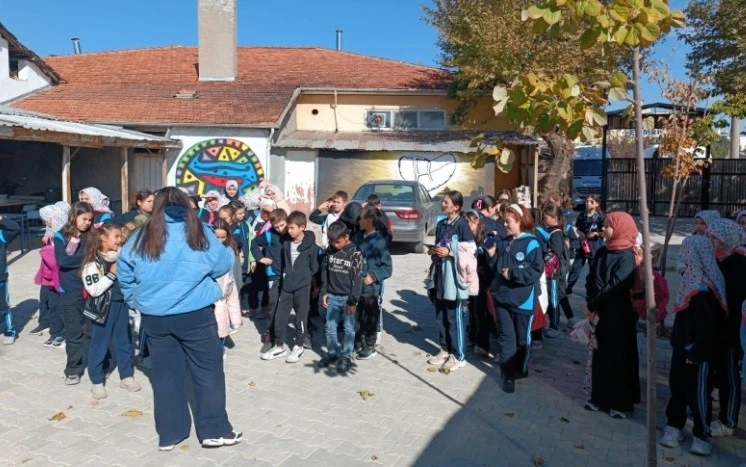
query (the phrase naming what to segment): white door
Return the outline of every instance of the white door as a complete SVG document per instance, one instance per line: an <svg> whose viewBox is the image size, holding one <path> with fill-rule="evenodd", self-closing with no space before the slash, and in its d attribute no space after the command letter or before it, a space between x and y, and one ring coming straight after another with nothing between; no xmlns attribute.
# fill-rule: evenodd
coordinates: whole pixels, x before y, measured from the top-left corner
<svg viewBox="0 0 746 467"><path fill-rule="evenodd" d="M285 198L293 210L297 210L309 214L314 207L315 197L316 160L317 156L317 151L287 151L285 163Z"/></svg>

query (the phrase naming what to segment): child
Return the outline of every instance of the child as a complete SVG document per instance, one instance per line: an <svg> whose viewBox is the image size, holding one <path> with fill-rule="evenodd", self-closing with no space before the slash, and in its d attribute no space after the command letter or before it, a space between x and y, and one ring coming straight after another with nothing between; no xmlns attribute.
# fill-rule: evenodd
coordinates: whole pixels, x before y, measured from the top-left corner
<svg viewBox="0 0 746 467"><path fill-rule="evenodd" d="M309 308L309 301L311 286L311 281L318 268L317 257L317 248L313 232L305 232L307 221L305 214L298 211L293 211L287 217L287 232L288 240L282 244L282 252L281 263L282 278L280 286L280 294L273 322L275 342L274 347L262 355L262 361L287 356L286 363L297 363L302 357L304 353L304 342L310 338L306 327ZM294 345L288 356L288 348L285 344L285 336L292 309L295 309L295 328L296 336Z"/></svg>
<svg viewBox="0 0 746 467"><path fill-rule="evenodd" d="M131 210L115 218L115 222L122 226L129 222L132 222L136 216L141 215L149 216L152 211L155 197L154 193L150 190L144 189L145 190L140 190L133 196L131 204Z"/></svg>
<svg viewBox="0 0 746 467"><path fill-rule="evenodd" d="M746 232L746 210L740 210L736 216L736 221Z"/></svg>
<svg viewBox="0 0 746 467"><path fill-rule="evenodd" d="M363 206L364 207L369 205L377 208L379 212L379 220L376 226L376 229L386 241L388 249L390 248L393 234L393 224L383 210L382 210L380 198L377 194L373 193L368 196Z"/></svg>
<svg viewBox="0 0 746 467"><path fill-rule="evenodd" d="M654 286L654 290L656 309L656 320L658 327L658 333L661 337L665 336L665 318L667 315L667 308L670 297L668 282L659 269L659 264L662 251L662 247L658 244L651 245L651 255L653 266ZM647 312L645 300L644 272L642 268L643 264L642 237L640 234L635 250L637 268L635 284L632 290L633 305L638 316L644 320L647 316Z"/></svg>
<svg viewBox="0 0 746 467"><path fill-rule="evenodd" d="M695 235L705 235L707 228L712 222L721 217L719 211L715 210L704 210L699 212L695 216L694 221L694 225L695 229L693 233Z"/></svg>
<svg viewBox="0 0 746 467"><path fill-rule="evenodd" d="M249 224L246 220L246 208L241 201L236 200L229 205L235 209L234 223L231 227L233 237L239 251L241 259L241 277L237 284L240 287L239 296L241 303L242 316L249 316L249 290L251 282L251 273L255 270L256 264L251 253L250 246L255 235Z"/></svg>
<svg viewBox="0 0 746 467"><path fill-rule="evenodd" d="M226 184L222 196L230 201L228 202L238 201L239 197L238 190L238 182L233 180L229 180Z"/></svg>
<svg viewBox="0 0 746 467"><path fill-rule="evenodd" d="M271 200L265 199L261 201L261 207L256 218L250 227L254 235L248 246L250 254L256 263L251 273L251 283L248 292L248 296L249 316L255 315L251 310L257 311L261 306L262 310L261 313L256 314L256 318L266 318L269 314L269 289L266 274L265 265L256 261L259 259L254 254L254 244L258 236L264 235L267 230L271 229L271 223L269 219L270 213L276 208L276 204Z"/></svg>
<svg viewBox="0 0 746 467"><path fill-rule="evenodd" d="M671 338L672 354L669 378L671 395L666 409L667 423L659 443L665 447L678 448L683 438L683 429L687 420L687 406L691 409L694 424L691 450L693 454L708 456L712 450L710 425L712 412L710 363L715 357L718 338L718 322L723 320L727 312L725 280L718 267L710 241L702 235L686 237L681 246L681 257L686 266L676 297L674 309L676 314Z"/></svg>
<svg viewBox="0 0 746 467"><path fill-rule="evenodd" d="M4 216L0 215L0 319L2 319L4 324L4 330L3 345L11 345L15 342L16 334L9 302L8 281L7 247L15 238L19 233L21 229L18 223Z"/></svg>
<svg viewBox="0 0 746 467"><path fill-rule="evenodd" d="M49 339L43 343L48 347L60 348L64 347L64 323L61 302L59 275L59 270L55 258L52 238L62 227L65 223L69 214L70 205L62 201L54 205L45 206L40 209L40 217L46 226L46 231L42 241L43 246L40 250L41 262L39 269L35 277L35 284L40 285L39 314L38 326L29 333L32 334L41 335L45 329L49 329Z"/></svg>
<svg viewBox="0 0 746 467"><path fill-rule="evenodd" d="M377 228L379 224L380 217L378 208L373 205L369 205L362 209L359 221L360 230L353 241L361 251L364 259L362 296L358 305L362 349L357 355L357 360L364 360L372 358L377 354L375 347L380 317L379 298L383 281L392 275L392 262L385 238L380 233Z"/></svg>
<svg viewBox="0 0 746 467"><path fill-rule="evenodd" d="M326 310L326 325L327 353L318 363L319 367L324 368L336 363L338 372L347 372L352 365L351 356L354 347L355 331L355 316L362 291L362 279L363 255L351 240L347 226L341 221L336 221L329 226L327 233L330 245L323 259L321 268L322 280L321 292L322 304ZM342 359L339 358L338 325L340 318L344 321L344 338L342 350Z"/></svg>
<svg viewBox="0 0 746 467"><path fill-rule="evenodd" d="M98 297L107 293L110 302L102 323L92 319L89 323L90 342L87 361L88 373L92 383L91 393L94 399L99 400L108 397L104 384L104 363L109 346L113 344L120 377L120 386L131 392L137 392L142 388L134 378L134 366L129 324L129 312L117 280L116 265L122 240L121 229L118 225L104 222L90 237L82 263L81 275L87 294L91 297Z"/></svg>
<svg viewBox="0 0 746 467"><path fill-rule="evenodd" d="M540 277L544 272L544 263L541 246L537 238L530 233L534 227L530 213L514 203L507 210L504 216L504 224L511 241L503 252L497 257L495 246L487 250L496 273L492 288L497 316L499 334L501 371L503 378L503 390L507 393L515 393L515 379L528 377L528 363L530 358L532 317L536 311L535 307Z"/></svg>
<svg viewBox="0 0 746 467"><path fill-rule="evenodd" d="M489 267L485 250L492 247L497 241L495 236L488 237L483 222L483 218L476 212L470 210L465 216L475 240L477 247L477 272L479 287L478 295L469 297L469 324L468 328L469 340L473 345L473 353L481 357L494 358L490 350L490 336L495 327L494 307L490 306L491 298L489 294L489 289L494 277L494 270Z"/></svg>
<svg viewBox="0 0 746 467"><path fill-rule="evenodd" d="M216 190L211 190L201 196L204 201L204 207L199 209L197 213L198 218L205 224L210 225L218 218L218 211L220 207L220 195Z"/></svg>
<svg viewBox="0 0 746 467"><path fill-rule="evenodd" d="M59 272L66 339L66 347L67 361L65 371L65 384L70 385L79 384L84 370L84 354L87 343L85 328L83 289L83 282L80 275L80 271L85 254L88 234L92 226L94 215L94 208L86 202L76 202L71 207L67 222L53 237L55 259L59 268Z"/></svg>
<svg viewBox="0 0 746 467"><path fill-rule="evenodd" d="M262 355L269 351L274 343L275 338L274 331L274 322L280 286L279 280L282 273L282 243L287 237L285 233L287 229L287 214L284 209L277 208L269 214L269 229L265 230L263 228L253 241L251 247L251 253L262 266L262 270L266 279L266 290L264 294L267 298L267 309L269 321L269 325L262 338Z"/></svg>
<svg viewBox="0 0 746 467"><path fill-rule="evenodd" d="M585 202L586 210L578 216L575 225L578 230L581 245L576 252L575 259L573 263L569 274L566 295L571 295L573 287L579 278L585 264L593 258L596 252L603 244L603 239L601 233L605 220L604 214L600 208L600 198L596 195L588 195Z"/></svg>
<svg viewBox="0 0 746 467"><path fill-rule="evenodd" d="M94 228L98 228L103 222L113 220L113 214L109 206L110 202L109 198L98 189L94 187L89 187L79 191L79 200L90 204L93 208L95 213L93 222Z"/></svg>
<svg viewBox="0 0 746 467"><path fill-rule="evenodd" d="M217 283L221 286L222 296L215 304L215 315L218 327L218 334L225 351L225 341L228 335L235 333L242 323L240 306L234 273L227 273L217 279ZM215 221L213 226L215 234L218 240L227 247L233 250L236 255L238 260L238 254L235 243L230 233L230 227L224 220L220 219Z"/></svg>
<svg viewBox="0 0 746 467"><path fill-rule="evenodd" d="M337 220L344 209L348 199L348 195L346 191L339 190L330 198L320 205L310 214L309 218L310 222L321 225L321 244L324 249L328 246L327 231L329 225ZM322 214L322 210L326 210L327 214Z"/></svg>
<svg viewBox="0 0 746 467"><path fill-rule="evenodd" d="M564 218L561 207L549 201L542 207L542 224L535 230L546 244L544 260L545 260L545 272L547 281L549 326L545 333L546 337L553 338L560 335L560 301L567 300L566 291L566 275L569 269L569 261L566 247L564 231ZM571 308L569 316L565 307L566 317L569 323L573 316Z"/></svg>

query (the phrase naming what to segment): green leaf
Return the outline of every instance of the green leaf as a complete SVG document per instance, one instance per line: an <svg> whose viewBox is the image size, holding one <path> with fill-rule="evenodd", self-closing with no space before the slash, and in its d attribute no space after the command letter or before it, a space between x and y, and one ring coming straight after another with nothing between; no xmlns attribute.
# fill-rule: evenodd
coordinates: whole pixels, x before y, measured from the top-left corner
<svg viewBox="0 0 746 467"><path fill-rule="evenodd" d="M531 5L526 11L528 18L535 20L539 19L544 17L549 10L547 9L541 8L535 5Z"/></svg>
<svg viewBox="0 0 746 467"><path fill-rule="evenodd" d="M595 18L600 15L603 7L598 0L590 0L586 2L585 11L585 15Z"/></svg>
<svg viewBox="0 0 746 467"><path fill-rule="evenodd" d="M629 32L629 28L626 26L620 26L615 33L614 32L613 38L615 42L621 45L625 43L624 42Z"/></svg>
<svg viewBox="0 0 746 467"><path fill-rule="evenodd" d="M554 10L549 10L543 15L543 19L550 25L556 24L560 21L562 17L562 13L560 9Z"/></svg>
<svg viewBox="0 0 746 467"><path fill-rule="evenodd" d="M537 128L540 132L545 132L549 131L552 127L552 122L550 117L548 113L543 113L538 117Z"/></svg>
<svg viewBox="0 0 746 467"><path fill-rule="evenodd" d="M583 122L581 121L575 121L574 123L570 125L566 131L566 135L567 135L569 139L573 140L577 138L582 130L583 126Z"/></svg>
<svg viewBox="0 0 746 467"><path fill-rule="evenodd" d="M475 169L480 169L484 167L488 156L484 154L480 153L476 153L473 157L471 161L470 166Z"/></svg>
<svg viewBox="0 0 746 467"><path fill-rule="evenodd" d="M622 72L616 72L610 79L610 83L611 87L625 87L628 81L628 78L626 74Z"/></svg>
<svg viewBox="0 0 746 467"><path fill-rule="evenodd" d="M580 46L582 50L588 49L594 46L597 42L599 35L599 30L596 28L590 28L583 33L580 38Z"/></svg>
<svg viewBox="0 0 746 467"><path fill-rule="evenodd" d="M482 133L473 138L470 143L470 147L475 148L479 146L485 139L485 135Z"/></svg>
<svg viewBox="0 0 746 467"><path fill-rule="evenodd" d="M483 149L482 153L490 156L494 156L500 153L500 148L499 148L495 145L488 145Z"/></svg>
<svg viewBox="0 0 746 467"><path fill-rule="evenodd" d="M610 18L614 20L622 23L626 23L630 12L630 8L626 6L616 3L609 11Z"/></svg>
<svg viewBox="0 0 746 467"><path fill-rule="evenodd" d="M666 16L670 13L670 9L666 1L662 0L652 0L651 3L651 7L663 15Z"/></svg>
<svg viewBox="0 0 746 467"><path fill-rule="evenodd" d="M609 90L609 95L608 95L610 100L618 101L625 100L628 96L626 88L620 87L614 87Z"/></svg>
<svg viewBox="0 0 746 467"><path fill-rule="evenodd" d="M637 28L629 28L629 31L624 41L624 43L630 46L636 46L640 45L640 33Z"/></svg>
<svg viewBox="0 0 746 467"><path fill-rule="evenodd" d="M563 78L565 82L568 87L571 87L575 85L579 82L579 80L575 75L569 74L563 74Z"/></svg>
<svg viewBox="0 0 746 467"><path fill-rule="evenodd" d="M657 24L653 23L649 23L645 25L637 24L636 27L640 34L641 39L649 44L654 42L660 37L661 31Z"/></svg>

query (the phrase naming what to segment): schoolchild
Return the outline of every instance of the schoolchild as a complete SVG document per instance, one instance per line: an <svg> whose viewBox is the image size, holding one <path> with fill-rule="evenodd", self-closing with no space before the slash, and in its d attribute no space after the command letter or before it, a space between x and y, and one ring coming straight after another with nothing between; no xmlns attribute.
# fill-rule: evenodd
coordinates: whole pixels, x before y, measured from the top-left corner
<svg viewBox="0 0 746 467"><path fill-rule="evenodd" d="M494 269L490 267L486 250L492 247L497 241L496 236L488 237L483 223L483 219L476 211L469 211L464 215L473 234L477 248L477 259L478 295L469 297L469 324L468 328L469 334L469 340L473 345L473 354L487 358L494 358L490 346L490 336L496 331L495 324L495 312L490 293L490 287L495 276Z"/></svg>
<svg viewBox="0 0 746 467"><path fill-rule="evenodd" d="M0 319L2 319L4 325L3 340L3 345L11 345L15 342L17 334L13 321L13 316L11 311L9 302L7 252L7 247L17 236L21 229L18 223L6 216L0 215Z"/></svg>
<svg viewBox="0 0 746 467"><path fill-rule="evenodd" d="M199 220L207 225L211 225L218 217L219 219L218 213L220 206L220 195L216 190L211 190L201 196L204 201L204 207L200 208L197 213Z"/></svg>
<svg viewBox="0 0 746 467"><path fill-rule="evenodd" d="M597 251L603 244L603 238L601 233L605 220L605 216L600 207L600 197L596 195L588 195L585 202L585 211L579 214L575 223L580 241L580 248L576 249L575 258L569 274L566 292L567 295L571 295L574 286L578 280L583 269L586 263L592 259Z"/></svg>
<svg viewBox="0 0 746 467"><path fill-rule="evenodd" d="M126 223L134 221L135 217L139 215L144 215L148 216L152 213L154 198L154 193L149 190L145 189L143 190L139 190L133 197L131 203L131 210L115 218L114 222L120 225L124 226Z"/></svg>
<svg viewBox="0 0 746 467"><path fill-rule="evenodd" d="M95 213L94 215L93 224L94 228L97 228L104 222L113 220L113 213L110 208L110 199L97 188L93 187L89 187L79 191L79 200L90 204L93 208Z"/></svg>
<svg viewBox="0 0 746 467"><path fill-rule="evenodd" d="M346 191L338 190L328 199L311 212L309 217L309 221L321 226L321 246L325 249L328 245L328 241L326 232L330 224L338 220L348 201L348 195ZM323 211L327 212L324 215Z"/></svg>
<svg viewBox="0 0 746 467"><path fill-rule="evenodd" d="M566 276L569 271L569 262L565 240L564 229L564 217L560 206L550 202L542 206L542 224L535 229L538 235L545 243L545 272L547 281L549 328L544 332L545 337L553 338L558 336L560 332L560 302L566 298ZM573 318L572 314L566 316L569 322Z"/></svg>
<svg viewBox="0 0 746 467"><path fill-rule="evenodd" d="M238 201L239 197L238 188L238 182L232 180L227 181L223 191L222 196L223 197L229 200L229 202Z"/></svg>
<svg viewBox="0 0 746 467"><path fill-rule="evenodd" d="M234 272L231 272L219 277L216 282L220 285L222 294L220 299L215 304L215 316L217 324L218 335L221 341L225 358L225 341L229 334L233 334L237 332L242 323L240 305ZM219 218L213 225L215 235L222 244L233 251L238 263L238 252L233 238L230 233L230 228L227 222Z"/></svg>

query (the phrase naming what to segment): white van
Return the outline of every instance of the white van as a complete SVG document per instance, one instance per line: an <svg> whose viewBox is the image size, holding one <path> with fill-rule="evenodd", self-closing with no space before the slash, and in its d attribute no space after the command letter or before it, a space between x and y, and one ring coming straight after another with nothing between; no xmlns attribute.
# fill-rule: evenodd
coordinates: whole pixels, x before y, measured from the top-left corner
<svg viewBox="0 0 746 467"><path fill-rule="evenodd" d="M600 196L602 192L602 151L601 147L593 146L576 146L573 164L573 186L572 199L574 207L584 206L585 198L590 194L596 194ZM607 158L611 156L607 149Z"/></svg>

